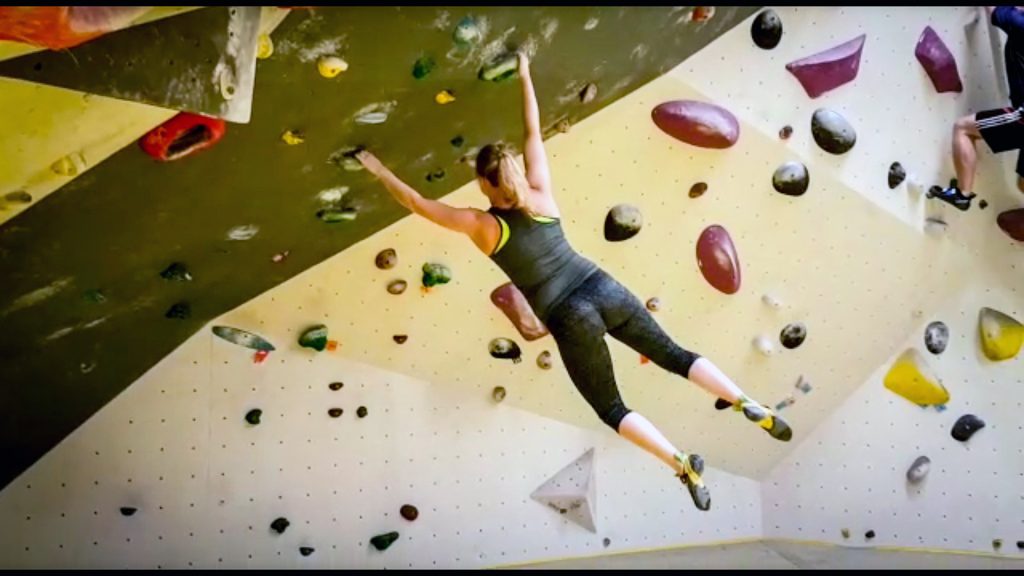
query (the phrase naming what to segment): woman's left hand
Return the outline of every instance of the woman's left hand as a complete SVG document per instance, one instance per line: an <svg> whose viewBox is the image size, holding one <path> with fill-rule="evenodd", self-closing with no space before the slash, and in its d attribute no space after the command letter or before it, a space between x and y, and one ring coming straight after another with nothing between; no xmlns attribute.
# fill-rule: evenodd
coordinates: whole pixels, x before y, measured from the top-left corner
<svg viewBox="0 0 1024 576"><path fill-rule="evenodd" d="M365 150L363 150L355 154L356 159L360 161L364 168L372 174L378 176L384 172L386 168L376 156Z"/></svg>

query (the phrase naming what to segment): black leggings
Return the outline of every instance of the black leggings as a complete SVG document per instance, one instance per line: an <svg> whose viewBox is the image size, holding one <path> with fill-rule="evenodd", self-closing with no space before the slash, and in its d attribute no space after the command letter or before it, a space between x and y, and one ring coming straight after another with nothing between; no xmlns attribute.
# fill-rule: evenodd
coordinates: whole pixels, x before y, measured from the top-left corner
<svg viewBox="0 0 1024 576"><path fill-rule="evenodd" d="M691 367L700 356L678 346L660 327L637 297L600 268L550 312L546 324L557 344L562 360L573 383L603 422L617 432L620 422L630 411L624 404L617 387L610 355L604 335L609 334L668 371L687 377Z"/></svg>

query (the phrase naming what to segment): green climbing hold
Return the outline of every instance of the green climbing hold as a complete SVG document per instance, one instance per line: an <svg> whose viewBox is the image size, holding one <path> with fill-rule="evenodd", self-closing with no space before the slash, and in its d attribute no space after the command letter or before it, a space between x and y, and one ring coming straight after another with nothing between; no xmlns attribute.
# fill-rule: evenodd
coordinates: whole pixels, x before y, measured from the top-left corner
<svg viewBox="0 0 1024 576"><path fill-rule="evenodd" d="M422 268L423 272L422 281L423 286L429 288L437 285L449 283L452 276L449 268L442 264L436 263L425 263Z"/></svg>
<svg viewBox="0 0 1024 576"><path fill-rule="evenodd" d="M458 47L468 47L479 42L482 38L482 33L474 18L467 15L458 23L453 33L453 40Z"/></svg>
<svg viewBox="0 0 1024 576"><path fill-rule="evenodd" d="M106 301L106 298L102 291L98 289L89 289L84 293L84 297L90 301L96 303L102 303Z"/></svg>
<svg viewBox="0 0 1024 576"><path fill-rule="evenodd" d="M259 425L262 413L262 410L258 409L252 409L245 415L245 419L249 424L254 425Z"/></svg>
<svg viewBox="0 0 1024 576"><path fill-rule="evenodd" d="M166 280L183 282L184 281L191 281L192 277L187 270L186 266L180 262L173 262L165 269L159 275Z"/></svg>
<svg viewBox="0 0 1024 576"><path fill-rule="evenodd" d="M431 73L437 64L431 56L424 56L416 60L413 67L412 74L416 79L422 79Z"/></svg>
<svg viewBox="0 0 1024 576"><path fill-rule="evenodd" d="M479 79L487 81L498 82L511 78L517 73L518 67L518 57L514 51L497 56L491 60L481 68L478 75Z"/></svg>
<svg viewBox="0 0 1024 576"><path fill-rule="evenodd" d="M510 339L506 338L494 338L489 345L489 352L492 357L500 359L512 359L514 364L522 361L521 355L521 351L517 343Z"/></svg>
<svg viewBox="0 0 1024 576"><path fill-rule="evenodd" d="M286 518L280 517L272 522L270 526L272 530L279 534L283 534L285 530L289 527L290 523Z"/></svg>
<svg viewBox="0 0 1024 576"><path fill-rule="evenodd" d="M165 314L166 318L183 320L189 318L191 314L191 308L188 302L183 301L173 304L171 307Z"/></svg>
<svg viewBox="0 0 1024 576"><path fill-rule="evenodd" d="M298 343L303 347L313 348L318 351L323 351L326 347L328 339L328 328L324 325L318 325L306 330L299 338Z"/></svg>
<svg viewBox="0 0 1024 576"><path fill-rule="evenodd" d="M371 538L370 543L379 551L385 550L397 540L399 536L399 532L390 532L388 533L378 535Z"/></svg>
<svg viewBox="0 0 1024 576"><path fill-rule="evenodd" d="M328 223L335 223L345 221L351 221L356 219L358 211L353 208L325 208L318 211L316 215L321 220Z"/></svg>
<svg viewBox="0 0 1024 576"><path fill-rule="evenodd" d="M806 192L809 186L809 174L805 165L799 162L791 161L783 164L777 168L772 177L772 184L774 189L780 193L789 196L801 196Z"/></svg>

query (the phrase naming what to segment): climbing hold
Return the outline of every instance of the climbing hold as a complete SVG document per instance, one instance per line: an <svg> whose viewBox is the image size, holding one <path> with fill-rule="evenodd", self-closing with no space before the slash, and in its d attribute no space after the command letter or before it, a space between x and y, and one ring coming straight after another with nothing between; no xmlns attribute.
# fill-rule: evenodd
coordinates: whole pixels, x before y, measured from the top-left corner
<svg viewBox="0 0 1024 576"><path fill-rule="evenodd" d="M592 83L588 83L579 93L579 97L582 104L588 104L596 98L597 94L597 88L596 84Z"/></svg>
<svg viewBox="0 0 1024 576"><path fill-rule="evenodd" d="M408 337L409 336L402 334L404 335L394 335L393 338L394 341L399 344L403 344L407 341Z"/></svg>
<svg viewBox="0 0 1024 576"><path fill-rule="evenodd" d="M774 346L769 338L763 335L758 335L752 342L753 346L762 354L766 356L771 356L774 352Z"/></svg>
<svg viewBox="0 0 1024 576"><path fill-rule="evenodd" d="M988 207L988 203L986 200L982 199L979 202L979 208L983 210L987 208Z"/></svg>
<svg viewBox="0 0 1024 576"><path fill-rule="evenodd" d="M335 223L345 221L351 221L356 219L357 215L357 210L353 208L342 208L332 207L330 208L323 208L317 212L317 218L328 223Z"/></svg>
<svg viewBox="0 0 1024 576"><path fill-rule="evenodd" d="M258 409L253 409L245 414L245 419L249 424L254 425L260 425L260 419L262 414L262 410Z"/></svg>
<svg viewBox="0 0 1024 576"><path fill-rule="evenodd" d="M661 307L661 303L660 299L656 297L651 297L646 303L646 308L653 312L659 311Z"/></svg>
<svg viewBox="0 0 1024 576"><path fill-rule="evenodd" d="M1024 343L1024 325L1009 315L993 309L982 307L979 313L979 329L982 349L986 357L992 361L1002 361L1015 357Z"/></svg>
<svg viewBox="0 0 1024 576"><path fill-rule="evenodd" d="M603 539L603 546L607 548L611 544L611 540L607 537Z"/></svg>
<svg viewBox="0 0 1024 576"><path fill-rule="evenodd" d="M884 387L912 402L921 406L936 405L943 405L949 402L950 396L948 392L926 363L924 357L917 349L909 348L897 358L883 380Z"/></svg>
<svg viewBox="0 0 1024 576"><path fill-rule="evenodd" d="M848 528L842 528L841 530L841 534L844 539L849 538L850 534L850 532Z"/></svg>
<svg viewBox="0 0 1024 576"><path fill-rule="evenodd" d="M139 139L139 146L149 156L159 161L174 161L213 146L223 137L226 130L226 121L219 119L190 113L182 112L152 130Z"/></svg>
<svg viewBox="0 0 1024 576"><path fill-rule="evenodd" d="M453 39L456 45L462 47L467 47L480 41L482 37L482 32L474 19L470 16L465 16L458 23L453 33Z"/></svg>
<svg viewBox="0 0 1024 576"><path fill-rule="evenodd" d="M321 324L307 329L300 336L298 342L300 346L305 347L312 348L318 351L323 351L327 345L328 328Z"/></svg>
<svg viewBox="0 0 1024 576"><path fill-rule="evenodd" d="M392 280L387 286L387 290L390 294L397 295L401 294L405 291L407 287L407 283L403 280Z"/></svg>
<svg viewBox="0 0 1024 576"><path fill-rule="evenodd" d="M868 530L865 534L865 538L868 539L873 539L875 536L875 532L872 530Z"/></svg>
<svg viewBox="0 0 1024 576"><path fill-rule="evenodd" d="M992 545L995 550L999 550L1001 548L1002 544L1002 540L997 538L998 539L993 539L992 544Z"/></svg>
<svg viewBox="0 0 1024 576"><path fill-rule="evenodd" d="M813 113L811 124L812 136L820 148L832 154L841 155L852 149L856 142L856 133L850 123L836 112L825 108L820 108Z"/></svg>
<svg viewBox="0 0 1024 576"><path fill-rule="evenodd" d="M77 176L86 166L84 155L80 153L74 153L63 157L51 164L51 171L59 176L72 177Z"/></svg>
<svg viewBox="0 0 1024 576"><path fill-rule="evenodd" d="M965 442L971 438L975 433L985 427L985 422L973 414L965 414L956 421L951 431L951 436L955 439L961 442Z"/></svg>
<svg viewBox="0 0 1024 576"><path fill-rule="evenodd" d="M347 62L338 56L323 56L318 60L317 67L318 71L324 78L333 78L337 76L341 73L347 70L349 66Z"/></svg>
<svg viewBox="0 0 1024 576"><path fill-rule="evenodd" d="M607 214L604 226L604 235L607 240L613 242L624 241L636 235L641 229L643 222L643 218L639 209L635 206L624 204L619 204L611 209Z"/></svg>
<svg viewBox="0 0 1024 576"><path fill-rule="evenodd" d="M463 146L465 141L463 136L457 135L450 140L450 143L452 146L457 148Z"/></svg>
<svg viewBox="0 0 1024 576"><path fill-rule="evenodd" d="M160 274L161 277L167 280L178 281L191 281L192 277L187 270L186 266L180 262L173 262L165 269Z"/></svg>
<svg viewBox="0 0 1024 576"><path fill-rule="evenodd" d="M783 29L781 19L774 10L768 9L761 12L753 21L751 27L751 34L753 42L759 47L766 50L772 49L778 45L782 37Z"/></svg>
<svg viewBox="0 0 1024 576"><path fill-rule="evenodd" d="M89 289L85 291L84 296L88 300L95 303L103 303L107 299L101 290L93 288L95 289Z"/></svg>
<svg viewBox="0 0 1024 576"><path fill-rule="evenodd" d="M780 129L779 134L780 139L784 140L788 140L791 136L793 132L793 128L789 125L785 125Z"/></svg>
<svg viewBox="0 0 1024 576"><path fill-rule="evenodd" d="M452 102L456 100L455 96L451 90L442 90L435 95L435 102L441 105L444 105Z"/></svg>
<svg viewBox="0 0 1024 576"><path fill-rule="evenodd" d="M699 197L703 195L707 191L708 187L707 183L703 182L698 182L692 185L688 193L689 198L694 199Z"/></svg>
<svg viewBox="0 0 1024 576"><path fill-rule="evenodd" d="M245 241L254 237L259 231L259 226L250 224L248 225L242 225L231 228L226 235L226 239L230 241Z"/></svg>
<svg viewBox="0 0 1024 576"><path fill-rule="evenodd" d="M290 252L288 249L282 252L275 254L272 258L272 262L277 263L283 262L288 256Z"/></svg>
<svg viewBox="0 0 1024 576"><path fill-rule="evenodd" d="M329 416L333 418L337 418L341 416L343 413L343 409L335 407L336 408L330 408L328 411Z"/></svg>
<svg viewBox="0 0 1024 576"><path fill-rule="evenodd" d="M1018 549L1023 550L1024 550L1024 540L1018 540L1016 544Z"/></svg>
<svg viewBox="0 0 1024 576"><path fill-rule="evenodd" d="M276 349L270 342L255 334L236 328L225 326L214 326L212 329L213 334L227 341L237 345L256 350L269 352Z"/></svg>
<svg viewBox="0 0 1024 576"><path fill-rule="evenodd" d="M568 519L593 533L597 531L595 523L596 493L594 458L594 448L591 448L552 476L530 494L531 499L557 511L561 514L567 515Z"/></svg>
<svg viewBox="0 0 1024 576"><path fill-rule="evenodd" d="M536 362L538 366L542 369L547 370L551 368L553 363L552 356L550 351L545 350L540 353L537 358Z"/></svg>
<svg viewBox="0 0 1024 576"><path fill-rule="evenodd" d="M182 301L172 305L165 314L166 318L183 320L189 318L191 314L191 308L188 302Z"/></svg>
<svg viewBox="0 0 1024 576"><path fill-rule="evenodd" d="M697 264L706 281L716 289L726 294L734 294L739 290L741 283L741 271L735 247L726 229L719 225L713 225L706 228L699 237L696 247Z"/></svg>
<svg viewBox="0 0 1024 576"><path fill-rule="evenodd" d="M924 338L925 345L928 351L936 355L940 354L946 349L949 338L949 329L942 321L933 321L926 328Z"/></svg>
<svg viewBox="0 0 1024 576"><path fill-rule="evenodd" d="M368 415L368 411L366 407L364 406L360 406L359 408L358 406L356 413L359 418L364 418Z"/></svg>
<svg viewBox="0 0 1024 576"><path fill-rule="evenodd" d="M739 124L734 115L727 110L711 103L689 100L677 100L663 103L652 109L652 121L665 133L683 142L700 147L716 149L723 149L734 145L738 139L740 130Z"/></svg>
<svg viewBox="0 0 1024 576"><path fill-rule="evenodd" d="M267 59L273 54L274 48L273 42L268 34L260 34L258 38L257 55L257 59Z"/></svg>
<svg viewBox="0 0 1024 576"><path fill-rule="evenodd" d="M344 385L342 382L333 382L328 385L328 386L331 391L337 391L341 389Z"/></svg>
<svg viewBox="0 0 1024 576"><path fill-rule="evenodd" d="M556 128L558 132L563 133L567 133L571 130L571 125L568 119L562 119L557 123Z"/></svg>
<svg viewBox="0 0 1024 576"><path fill-rule="evenodd" d="M290 523L287 519L281 517L274 520L270 525L271 529L279 534L283 534L285 530L289 527Z"/></svg>
<svg viewBox="0 0 1024 576"><path fill-rule="evenodd" d="M11 192L4 195L4 200L11 203L24 204L31 203L33 198L29 193L23 190L19 190Z"/></svg>
<svg viewBox="0 0 1024 576"><path fill-rule="evenodd" d="M281 135L281 140L288 145L292 146L300 144L304 142L304 138L301 132L296 130L287 130Z"/></svg>
<svg viewBox="0 0 1024 576"><path fill-rule="evenodd" d="M314 548L310 547L300 547L299 550L301 555L305 557L310 555L315 551Z"/></svg>
<svg viewBox="0 0 1024 576"><path fill-rule="evenodd" d="M1013 239L1019 241L1024 242L1024 208L1019 208L1000 213L997 219L997 224L1001 230Z"/></svg>
<svg viewBox="0 0 1024 576"><path fill-rule="evenodd" d="M691 20L695 22L703 22L711 19L715 13L715 6L695 6L691 14Z"/></svg>
<svg viewBox="0 0 1024 576"><path fill-rule="evenodd" d="M442 168L438 170L427 174L426 179L428 182L432 182L439 181L445 178L446 174Z"/></svg>
<svg viewBox="0 0 1024 576"><path fill-rule="evenodd" d="M812 389L810 383L805 379L803 375L800 375L794 387L798 390L805 394L809 393Z"/></svg>
<svg viewBox="0 0 1024 576"><path fill-rule="evenodd" d="M400 511L400 515L405 519L409 521L415 521L418 517L418 509L412 505L406 504L401 506Z"/></svg>
<svg viewBox="0 0 1024 576"><path fill-rule="evenodd" d="M393 268L397 263L397 251L391 248L387 248L378 253L375 259L375 263L376 267L383 270Z"/></svg>
<svg viewBox="0 0 1024 576"><path fill-rule="evenodd" d="M501 402L506 396L506 389L501 386L496 386L492 391L492 396L493 400L497 402Z"/></svg>
<svg viewBox="0 0 1024 576"><path fill-rule="evenodd" d="M381 534L373 537L370 541L373 546L379 551L382 551L386 549L397 540L399 536L399 532L388 532L390 533Z"/></svg>
<svg viewBox="0 0 1024 576"><path fill-rule="evenodd" d="M795 404L796 400L793 395L789 395L783 400L779 402L775 405L775 410L780 411L786 408Z"/></svg>
<svg viewBox="0 0 1024 576"><path fill-rule="evenodd" d="M862 49L866 38L865 34L832 48L790 63L785 68L795 76L810 98L815 98L855 79L858 73Z"/></svg>
<svg viewBox="0 0 1024 576"><path fill-rule="evenodd" d="M935 89L938 93L951 92L962 92L963 88L954 56L931 26L926 26L919 37L915 50L915 56L930 78Z"/></svg>
<svg viewBox="0 0 1024 576"><path fill-rule="evenodd" d="M499 82L508 79L515 75L518 69L518 56L513 52L500 54L489 61L479 71L478 78L486 81Z"/></svg>
<svg viewBox="0 0 1024 576"><path fill-rule="evenodd" d="M893 162L890 167L888 173L888 185L890 189L894 189L904 181L906 177L906 172L902 165L898 162Z"/></svg>
<svg viewBox="0 0 1024 576"><path fill-rule="evenodd" d="M801 323L792 323L783 328L780 334L780 341L783 346L788 349L794 349L800 346L806 338L807 332L806 327Z"/></svg>
<svg viewBox="0 0 1024 576"><path fill-rule="evenodd" d="M429 56L423 56L415 61L412 71L412 75L417 79L422 79L432 72L436 65L435 60Z"/></svg>
<svg viewBox="0 0 1024 576"><path fill-rule="evenodd" d="M929 472L930 468L930 459L926 456L923 455L916 458L912 464L908 469L906 473L906 477L908 481L914 484L921 482Z"/></svg>
<svg viewBox="0 0 1024 576"><path fill-rule="evenodd" d="M510 339L506 338L495 338L489 344L489 352L492 357L500 359L512 359L514 364L521 362L521 351L517 343Z"/></svg>
<svg viewBox="0 0 1024 576"><path fill-rule="evenodd" d="M449 268L443 264L435 263L425 263L422 267L422 285L427 288L442 284L446 284L450 281L452 276Z"/></svg>
<svg viewBox="0 0 1024 576"><path fill-rule="evenodd" d="M767 293L762 296L762 302L774 309L778 310L782 308L783 304L779 299L772 295Z"/></svg>
<svg viewBox="0 0 1024 576"><path fill-rule="evenodd" d="M356 158L356 154L364 149L361 147L349 147L337 150L328 157L328 163L341 167L344 171L359 171L364 170L362 163Z"/></svg>
<svg viewBox="0 0 1024 576"><path fill-rule="evenodd" d="M123 516L129 517L133 515L137 512L137 509L133 507L120 507L120 511Z"/></svg>
<svg viewBox="0 0 1024 576"><path fill-rule="evenodd" d="M527 341L532 341L540 338L548 334L547 328L536 316L532 308L524 296L514 284L508 282L494 289L490 296L492 303L501 310L512 323L523 338Z"/></svg>
<svg viewBox="0 0 1024 576"><path fill-rule="evenodd" d="M773 188L780 193L789 196L800 196L804 194L809 186L809 174L805 165L799 162L793 161L789 161L779 166L774 173L772 179Z"/></svg>

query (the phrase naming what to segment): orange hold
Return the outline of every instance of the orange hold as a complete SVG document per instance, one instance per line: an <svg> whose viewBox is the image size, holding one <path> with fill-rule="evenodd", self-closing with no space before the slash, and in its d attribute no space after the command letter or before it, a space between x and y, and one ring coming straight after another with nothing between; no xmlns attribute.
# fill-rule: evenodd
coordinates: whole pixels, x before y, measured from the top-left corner
<svg viewBox="0 0 1024 576"><path fill-rule="evenodd" d="M327 344L327 350L332 352L336 350L338 346L338 342L334 340L330 340Z"/></svg>
<svg viewBox="0 0 1024 576"><path fill-rule="evenodd" d="M10 40L26 43L34 46L56 50L70 48L124 27L150 7L21 6L1 6L0 11L0 40Z"/></svg>
<svg viewBox="0 0 1024 576"><path fill-rule="evenodd" d="M650 362L650 361L646 356L642 355L640 355L640 363L642 364L646 364Z"/></svg>
<svg viewBox="0 0 1024 576"><path fill-rule="evenodd" d="M268 350L260 350L254 353L253 360L254 364L259 364L263 362L269 355L270 351Z"/></svg>

